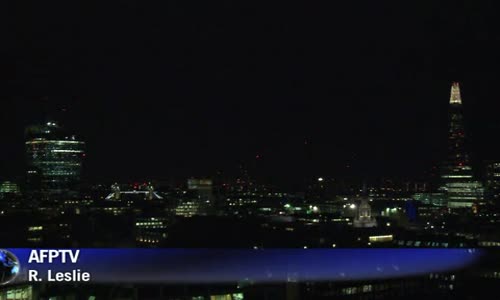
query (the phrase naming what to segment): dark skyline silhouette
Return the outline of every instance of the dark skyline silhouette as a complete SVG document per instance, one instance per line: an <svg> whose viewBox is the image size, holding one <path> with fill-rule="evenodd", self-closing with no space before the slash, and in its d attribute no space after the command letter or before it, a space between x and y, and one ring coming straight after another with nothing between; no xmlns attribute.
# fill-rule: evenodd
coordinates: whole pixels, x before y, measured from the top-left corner
<svg viewBox="0 0 500 300"><path fill-rule="evenodd" d="M179 1L150 5L129 1L118 4L67 4L54 10L38 2L29 9L14 7L2 59L2 86L1 133L4 141L0 151L2 176L13 177L23 175L23 131L25 126L42 119L42 102L55 109L66 108L64 125L86 139L88 151L86 173L90 178L211 176L219 170L227 174L237 174L239 164L258 165L258 173L279 181L301 181L306 168L321 176L343 176L350 172L362 177L402 176L424 178L427 171L445 157L449 91L452 81L461 82L466 128L474 160L498 159L500 145L496 138L500 131L496 115L500 107L497 90L499 62L498 34L494 29L498 21L491 7L474 3L392 4L367 2L363 5L338 4L327 8L316 4L260 4L201 3L194 5Z"/></svg>

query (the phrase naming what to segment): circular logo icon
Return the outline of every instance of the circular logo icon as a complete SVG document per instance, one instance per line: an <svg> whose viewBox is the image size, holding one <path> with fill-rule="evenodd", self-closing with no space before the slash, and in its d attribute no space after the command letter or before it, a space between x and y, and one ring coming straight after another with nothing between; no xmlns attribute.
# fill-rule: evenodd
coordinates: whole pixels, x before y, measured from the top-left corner
<svg viewBox="0 0 500 300"><path fill-rule="evenodd" d="M20 268L19 260L14 254L9 251L4 249L0 249L0 285L8 283L14 279L18 275Z"/></svg>

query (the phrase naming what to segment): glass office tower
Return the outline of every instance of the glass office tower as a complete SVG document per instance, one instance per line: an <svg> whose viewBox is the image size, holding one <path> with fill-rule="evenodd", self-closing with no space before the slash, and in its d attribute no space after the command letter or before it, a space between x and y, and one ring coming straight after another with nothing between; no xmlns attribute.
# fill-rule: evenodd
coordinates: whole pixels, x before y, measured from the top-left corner
<svg viewBox="0 0 500 300"><path fill-rule="evenodd" d="M84 149L85 143L77 139L74 135L70 135L54 122L49 122L43 125L30 126L26 129L25 136L27 175L27 181L29 189L34 192L40 192L44 195L51 196L68 196L75 195L77 190L77 186L80 181L82 166L82 162L85 155Z"/></svg>

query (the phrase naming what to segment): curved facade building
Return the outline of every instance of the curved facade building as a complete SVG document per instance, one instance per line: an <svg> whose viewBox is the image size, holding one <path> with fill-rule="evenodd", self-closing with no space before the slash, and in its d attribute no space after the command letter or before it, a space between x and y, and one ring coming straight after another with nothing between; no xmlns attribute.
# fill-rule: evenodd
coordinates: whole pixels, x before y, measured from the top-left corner
<svg viewBox="0 0 500 300"><path fill-rule="evenodd" d="M49 122L46 124L27 127L25 134L26 142L27 183L30 190L40 192L45 195L51 195L68 196L76 193L81 176L82 166L83 159L85 155L84 149L85 143L79 140L73 135L68 134L60 127L55 123Z"/></svg>

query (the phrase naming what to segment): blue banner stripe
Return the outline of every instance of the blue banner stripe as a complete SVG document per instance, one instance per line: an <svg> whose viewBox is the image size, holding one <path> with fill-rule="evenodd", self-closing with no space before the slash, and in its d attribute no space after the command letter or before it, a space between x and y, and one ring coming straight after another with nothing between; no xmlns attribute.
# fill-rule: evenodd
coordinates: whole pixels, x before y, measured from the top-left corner
<svg viewBox="0 0 500 300"><path fill-rule="evenodd" d="M17 249L7 249L18 257L21 269L17 282L28 281L28 270L36 270L43 281L47 281L47 272L70 272L74 270L91 273L91 282L109 283L113 282L190 283L220 283L246 281L260 282L356 280L403 277L435 272L445 272L468 266L481 256L480 250L474 249L261 249L257 250L249 249L81 249L76 263L72 263L67 259L66 263L61 263L61 257L57 258L50 264L45 257L43 263L28 262L33 249ZM39 248L36 253L40 254Z"/></svg>

